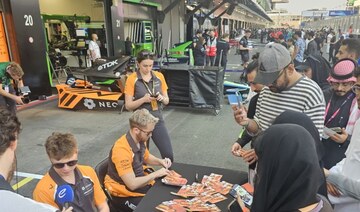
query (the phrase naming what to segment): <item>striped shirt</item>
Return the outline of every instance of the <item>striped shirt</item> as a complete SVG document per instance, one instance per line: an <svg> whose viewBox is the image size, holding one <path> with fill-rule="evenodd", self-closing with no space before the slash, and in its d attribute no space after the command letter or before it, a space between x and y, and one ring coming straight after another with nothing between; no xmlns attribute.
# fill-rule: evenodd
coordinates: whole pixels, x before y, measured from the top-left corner
<svg viewBox="0 0 360 212"><path fill-rule="evenodd" d="M296 111L304 113L312 120L318 130L321 138L322 134L324 125L325 103L324 97L322 92L319 86L315 82L308 78L302 77L299 81L292 86L285 90L280 93L274 93L270 91L268 87L264 87L260 94L256 108L256 111L254 119L258 125L260 130L263 131L267 129L277 117L283 112L287 110Z"/></svg>

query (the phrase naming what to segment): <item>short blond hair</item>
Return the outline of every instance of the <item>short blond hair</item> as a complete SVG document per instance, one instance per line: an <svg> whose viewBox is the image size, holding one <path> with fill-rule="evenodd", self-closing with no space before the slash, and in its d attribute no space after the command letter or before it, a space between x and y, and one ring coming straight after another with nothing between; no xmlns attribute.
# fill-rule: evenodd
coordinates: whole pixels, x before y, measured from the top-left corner
<svg viewBox="0 0 360 212"><path fill-rule="evenodd" d="M10 63L7 67L7 71L8 69L11 73L12 74L17 76L21 78L21 76L22 78L24 74L23 70L19 64L14 62L10 62Z"/></svg>
<svg viewBox="0 0 360 212"><path fill-rule="evenodd" d="M147 127L148 124L156 124L159 120L159 119L153 116L147 109L143 108L143 109L136 110L131 116L129 119L130 127L131 129L137 127L135 128L141 127L139 128L143 128Z"/></svg>
<svg viewBox="0 0 360 212"><path fill-rule="evenodd" d="M77 153L77 143L75 137L75 136L70 133L67 133L53 132L53 134L47 138L45 145L45 148L49 158L53 158L57 160L60 160L64 158L71 157L76 151Z"/></svg>

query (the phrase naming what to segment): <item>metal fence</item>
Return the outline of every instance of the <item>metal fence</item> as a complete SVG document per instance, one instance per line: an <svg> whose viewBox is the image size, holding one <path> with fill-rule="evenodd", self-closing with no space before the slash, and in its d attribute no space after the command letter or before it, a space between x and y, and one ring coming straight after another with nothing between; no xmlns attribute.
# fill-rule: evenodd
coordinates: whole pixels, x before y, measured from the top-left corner
<svg viewBox="0 0 360 212"><path fill-rule="evenodd" d="M347 32L350 26L352 25L353 29L353 34L360 34L360 16L358 15L352 15L354 16L338 17L332 18L324 20L308 22L305 23L302 28L307 29L321 29L325 27L330 27L335 30L338 31L340 28L341 32Z"/></svg>

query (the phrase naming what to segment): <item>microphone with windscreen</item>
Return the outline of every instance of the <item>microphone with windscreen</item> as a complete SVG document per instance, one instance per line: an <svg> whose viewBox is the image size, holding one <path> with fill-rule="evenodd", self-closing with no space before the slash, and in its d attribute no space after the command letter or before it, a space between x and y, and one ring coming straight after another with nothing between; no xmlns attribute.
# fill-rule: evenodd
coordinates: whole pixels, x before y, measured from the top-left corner
<svg viewBox="0 0 360 212"><path fill-rule="evenodd" d="M62 207L67 208L65 209L69 208L69 203L73 202L74 198L74 192L71 186L69 185L62 185L57 188L55 196L55 201L59 203Z"/></svg>

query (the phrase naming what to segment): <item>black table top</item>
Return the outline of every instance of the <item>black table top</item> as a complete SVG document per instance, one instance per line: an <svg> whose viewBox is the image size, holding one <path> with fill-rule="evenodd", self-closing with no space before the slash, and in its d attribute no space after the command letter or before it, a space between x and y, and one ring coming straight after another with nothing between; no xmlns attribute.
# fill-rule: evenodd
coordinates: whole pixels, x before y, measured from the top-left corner
<svg viewBox="0 0 360 212"><path fill-rule="evenodd" d="M234 184L239 184L241 185L247 182L248 173L235 170L224 169L220 168L208 167L188 164L174 163L171 168L188 180L188 184L192 184L195 180L195 176L197 172L200 181L204 175L209 175L212 173L224 175L223 176L220 181L225 181ZM135 211L138 212L144 211L142 212L158 211L154 208L164 201L168 201L173 199L177 199L182 198L169 193L171 192L176 192L181 188L176 186L171 186L163 184L159 178L154 185L147 193L137 207ZM227 211L227 205L234 199L228 194L226 194L227 199L215 204L223 211Z"/></svg>

